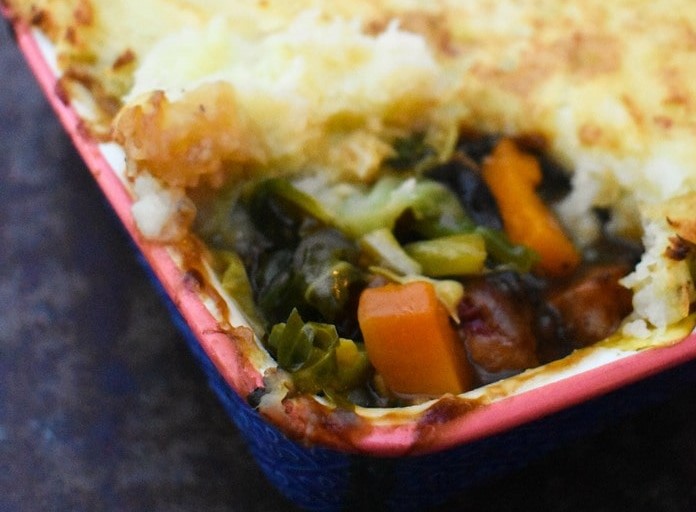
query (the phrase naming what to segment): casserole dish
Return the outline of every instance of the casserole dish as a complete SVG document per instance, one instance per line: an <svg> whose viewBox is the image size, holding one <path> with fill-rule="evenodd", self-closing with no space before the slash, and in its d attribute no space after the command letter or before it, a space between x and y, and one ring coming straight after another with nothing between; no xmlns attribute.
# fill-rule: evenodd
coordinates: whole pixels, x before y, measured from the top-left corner
<svg viewBox="0 0 696 512"><path fill-rule="evenodd" d="M181 268L181 255L167 247L144 239L138 232L131 214L132 199L123 181L123 157L115 145L97 143L84 127L77 101L66 105L64 94L56 94L56 70L50 67L51 56L26 27L18 26L18 39L57 112L122 221L137 242L159 282L183 319L182 328L191 331L190 345L211 378L212 385L248 440L267 475L296 502L311 509L342 508L364 498L382 502L392 508L420 507L430 503L432 495L442 499L492 470L479 467L480 453L498 452L506 458L493 458L506 466L512 442L521 455L531 446L540 451L549 432L537 428L541 418L547 418L547 427L578 411L570 407L588 401L691 359L694 341L690 338L670 347L640 351L603 347L574 364L569 360L550 365L541 372L530 372L515 382L515 393L477 408L469 401L441 399L435 404L418 404L397 410L365 412L366 421L341 411L322 417L322 403L301 399L286 406L286 410L258 410L248 399L265 382L257 363L243 348L252 342L235 330L221 327L220 312L226 309L207 294L201 275ZM668 345L688 334L689 325L676 325L662 333L656 344ZM502 383L496 390L506 396ZM239 313L232 310L232 324Z"/></svg>

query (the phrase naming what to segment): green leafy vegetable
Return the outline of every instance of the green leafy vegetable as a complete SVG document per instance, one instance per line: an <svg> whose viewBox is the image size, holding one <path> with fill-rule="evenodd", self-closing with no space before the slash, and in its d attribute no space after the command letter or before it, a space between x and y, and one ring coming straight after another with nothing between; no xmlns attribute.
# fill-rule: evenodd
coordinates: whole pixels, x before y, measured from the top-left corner
<svg viewBox="0 0 696 512"><path fill-rule="evenodd" d="M382 177L369 191L350 193L337 208L337 215L342 221L334 224L340 227L350 236L358 238L372 232L382 229L387 229L393 232L399 220L409 215L409 228L423 238L432 239L467 233L476 233L483 237L487 254L497 263L506 265L520 272L528 272L539 257L531 250L523 246L513 244L504 232L489 228L475 225L467 215L456 195L446 186L431 180L410 178L406 179L390 176Z"/></svg>
<svg viewBox="0 0 696 512"><path fill-rule="evenodd" d="M487 251L492 258L497 262L508 266L512 269L522 273L529 272L539 259L538 254L526 246L513 244L504 232L484 227L477 227L475 231L481 235L485 241Z"/></svg>
<svg viewBox="0 0 696 512"><path fill-rule="evenodd" d="M288 317L293 307L298 309L302 314L312 318L341 324L346 332L351 332L355 323L352 304L355 300L359 291L364 285L365 273L358 265L359 253L357 247L337 230L329 228L321 228L305 236L293 250L289 248L276 251L261 262L256 273L257 302L265 317L272 323L281 321Z"/></svg>
<svg viewBox="0 0 696 512"><path fill-rule="evenodd" d="M235 253L228 251L219 251L215 254L218 266L225 269L221 272L221 286L227 293L237 304L257 336L261 337L264 332L264 322L259 315L253 300L253 291L241 258Z"/></svg>
<svg viewBox="0 0 696 512"><path fill-rule="evenodd" d="M235 252L243 256L245 260L249 257L265 250L269 244L262 232L257 229L252 220L247 209L241 206L239 200L239 192L234 186L229 186L224 189L212 192L208 190L200 192L196 198L196 207L197 213L195 221L194 230L210 248Z"/></svg>
<svg viewBox="0 0 696 512"><path fill-rule="evenodd" d="M274 352L279 366L290 373L297 391L311 393L325 392L333 397L337 393L347 391L365 381L368 375L370 366L364 349L350 340L340 338L334 326L329 324L314 322L304 322L295 308L285 323L276 324L271 331L268 340L268 345Z"/></svg>
<svg viewBox="0 0 696 512"><path fill-rule="evenodd" d="M407 254L421 265L425 275L433 277L477 274L483 272L486 255L485 240L479 233L465 233L410 243L403 247Z"/></svg>
<svg viewBox="0 0 696 512"><path fill-rule="evenodd" d="M393 169L400 170L408 170L419 171L424 169L433 164L438 159L437 151L429 144L426 141L425 133L416 133L409 137L405 137L397 138L393 144L395 155L385 161L385 164Z"/></svg>
<svg viewBox="0 0 696 512"><path fill-rule="evenodd" d="M422 273L422 269L421 265L407 254L393 234L392 231L386 228L382 228L366 234L359 241L360 248L367 257L378 265L383 266L395 272L405 275L413 275Z"/></svg>
<svg viewBox="0 0 696 512"><path fill-rule="evenodd" d="M280 178L270 178L255 185L245 198L250 215L257 227L275 242L284 245L296 243L299 236L302 232L302 227L309 219L324 225L332 225L334 220L331 214L314 198L296 187L286 179Z"/></svg>
<svg viewBox="0 0 696 512"><path fill-rule="evenodd" d="M475 225L468 216L454 192L446 186L433 180L401 177L386 175L369 188L352 187L347 194L344 186L327 187L325 195L332 198L333 210L329 210L313 197L283 178L272 178L256 184L247 198L250 216L261 230L272 240L281 245L297 245L302 232L320 225L333 227L355 240L373 232L384 229L394 231L398 221L405 216L409 216L409 228L423 238L430 239L465 233L476 232L484 238L487 253L493 260L522 272L528 271L537 260L536 254L526 247L513 244L502 231Z"/></svg>
<svg viewBox="0 0 696 512"><path fill-rule="evenodd" d="M422 231L425 236L463 232L474 228L454 194L445 186L433 181L412 178L404 179L392 176L386 176L377 181L369 191L349 194L338 208L337 214L341 220L340 224L349 235L356 238L375 230L383 228L393 230L399 218L407 212L412 216L415 229Z"/></svg>
<svg viewBox="0 0 696 512"><path fill-rule="evenodd" d="M299 278L299 284L304 290L303 295L305 302L321 313L322 317L328 321L334 321L341 315L352 296L352 292L364 281L364 276L357 264L358 256L357 247L339 232L332 229L321 229L302 239L295 252L293 263L293 270Z"/></svg>

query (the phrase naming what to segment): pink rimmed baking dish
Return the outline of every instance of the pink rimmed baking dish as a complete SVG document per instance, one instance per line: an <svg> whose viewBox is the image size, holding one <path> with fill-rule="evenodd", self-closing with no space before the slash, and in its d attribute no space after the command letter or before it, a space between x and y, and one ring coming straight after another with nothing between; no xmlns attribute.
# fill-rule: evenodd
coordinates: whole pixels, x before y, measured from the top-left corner
<svg viewBox="0 0 696 512"><path fill-rule="evenodd" d="M347 413L325 414L325 406L309 399L288 403L284 410L261 413L247 398L264 383L261 370L239 345L247 342L230 336L221 326L202 295L195 279L180 268L175 254L167 248L141 239L130 214L131 198L118 173L118 152L89 138L76 109L65 102L56 89L56 75L42 42L26 27L15 25L17 40L42 88L119 218L144 256L158 286L162 288L174 316L221 401L248 442L261 467L282 492L299 505L314 510L339 510L366 503L390 509L417 509L442 502L473 483L507 467L516 466L556 444L616 415L617 409L634 407L643 387L657 385L651 377L680 366L696 357L696 336L692 335L678 344L632 353L610 353L558 373L546 382L543 378L519 387L515 393L480 407L448 398L419 408L366 414L367 419L346 418Z"/></svg>

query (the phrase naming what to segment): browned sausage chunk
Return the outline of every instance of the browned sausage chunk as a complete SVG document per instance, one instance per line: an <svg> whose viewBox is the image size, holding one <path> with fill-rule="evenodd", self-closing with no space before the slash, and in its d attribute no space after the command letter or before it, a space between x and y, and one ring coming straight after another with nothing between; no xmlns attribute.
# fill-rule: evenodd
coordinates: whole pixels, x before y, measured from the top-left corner
<svg viewBox="0 0 696 512"><path fill-rule="evenodd" d="M577 347L582 347L590 345L613 333L619 326L623 318L632 311L632 295L630 291L619 284L618 280L629 271L625 265L603 265L590 267L567 285L553 291L549 296L549 305L557 312L565 337Z"/></svg>
<svg viewBox="0 0 696 512"><path fill-rule="evenodd" d="M508 274L473 280L465 284L466 295L459 307L460 323L459 331L472 362L488 373L497 373L523 370L537 365L536 341L532 326L534 311L530 301L526 300L515 276Z"/></svg>

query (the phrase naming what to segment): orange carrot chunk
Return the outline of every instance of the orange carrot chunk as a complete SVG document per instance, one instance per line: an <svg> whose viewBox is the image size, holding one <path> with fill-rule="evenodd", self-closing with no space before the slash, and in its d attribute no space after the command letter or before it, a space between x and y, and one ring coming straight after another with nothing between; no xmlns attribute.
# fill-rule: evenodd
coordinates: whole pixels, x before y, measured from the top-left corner
<svg viewBox="0 0 696 512"><path fill-rule="evenodd" d="M567 275L575 269L580 261L580 255L569 238L565 233L551 210L542 202L535 191L542 178L540 166L536 158L521 151L512 140L502 139L497 145L493 152L483 163L483 177L497 203L503 222L505 231L513 242L524 245L536 251L541 258L536 270L546 275L554 277Z"/></svg>
<svg viewBox="0 0 696 512"><path fill-rule="evenodd" d="M433 285L427 282L416 281L405 284L388 284L381 287L365 289L361 295L358 308L358 320L364 339L368 357L389 388L396 393L411 394L439 395L445 393L460 393L472 388L473 372L467 360L463 346L450 322L449 316L444 306L439 302Z"/></svg>

